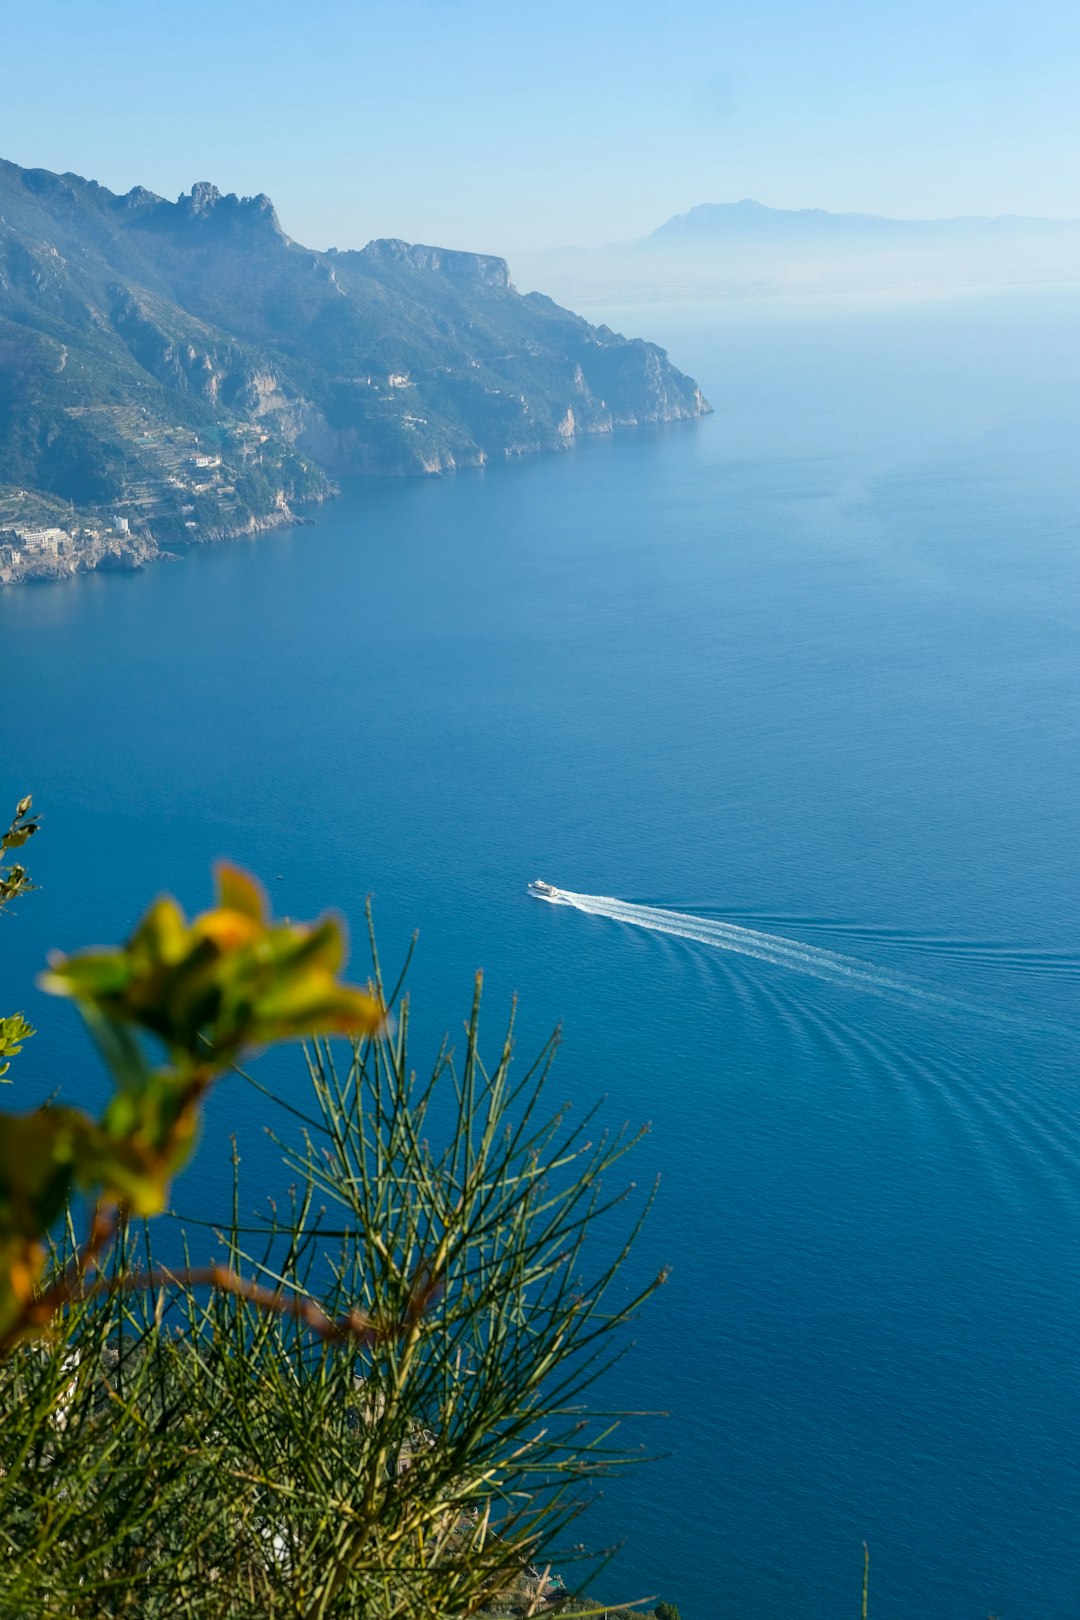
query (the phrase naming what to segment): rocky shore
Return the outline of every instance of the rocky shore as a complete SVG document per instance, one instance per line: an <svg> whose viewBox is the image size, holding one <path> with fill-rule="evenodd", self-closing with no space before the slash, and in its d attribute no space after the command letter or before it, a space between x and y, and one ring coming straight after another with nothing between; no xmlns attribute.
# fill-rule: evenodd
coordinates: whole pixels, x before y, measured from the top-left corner
<svg viewBox="0 0 1080 1620"><path fill-rule="evenodd" d="M0 586L28 583L51 583L94 571L135 571L149 562L175 559L173 554L161 548L152 536L107 529L65 528L50 526L46 528L0 528Z"/></svg>
<svg viewBox="0 0 1080 1620"><path fill-rule="evenodd" d="M39 515L38 521L4 518L4 493L0 490L0 587L58 582L93 572L134 572L153 562L180 562L183 552L176 547L224 542L283 527L312 524L313 519L298 515L284 503L266 513L223 516L196 529L186 526L159 539L145 523L136 532L110 524L88 513L78 519L54 509L41 521L41 501L33 503Z"/></svg>

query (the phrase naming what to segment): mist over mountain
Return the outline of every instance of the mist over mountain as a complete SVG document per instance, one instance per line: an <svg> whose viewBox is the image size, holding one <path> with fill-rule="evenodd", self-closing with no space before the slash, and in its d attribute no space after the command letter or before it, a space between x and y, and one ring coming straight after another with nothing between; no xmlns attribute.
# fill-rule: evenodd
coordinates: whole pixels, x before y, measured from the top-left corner
<svg viewBox="0 0 1080 1620"><path fill-rule="evenodd" d="M695 383L672 366L661 348L588 323L539 294L519 295L502 258L383 239L351 252L315 252L288 238L268 197L237 198L202 182L172 203L138 186L122 197L85 178L0 163L0 484L88 506L107 506L158 534L203 538L287 519L290 501L329 494L334 476L358 473L429 473L571 445L577 435L693 416L709 409Z"/></svg>
<svg viewBox="0 0 1080 1620"><path fill-rule="evenodd" d="M735 202L705 203L672 217L641 239L589 249L569 248L527 256L518 262L521 273L550 287L560 297L584 304L798 295L873 297L981 290L1020 285L1060 284L1080 281L1080 221L1017 216L904 219L860 213L832 213L821 208L777 209L750 198Z"/></svg>
<svg viewBox="0 0 1080 1620"><path fill-rule="evenodd" d="M642 248L665 247L692 242L753 241L770 242L789 241L909 243L944 243L953 238L996 240L1014 240L1030 236L1080 242L1080 221L1006 215L994 217L968 216L933 219L905 219L861 213L835 213L816 208L792 210L774 208L749 198L732 203L701 204L666 221L638 244Z"/></svg>

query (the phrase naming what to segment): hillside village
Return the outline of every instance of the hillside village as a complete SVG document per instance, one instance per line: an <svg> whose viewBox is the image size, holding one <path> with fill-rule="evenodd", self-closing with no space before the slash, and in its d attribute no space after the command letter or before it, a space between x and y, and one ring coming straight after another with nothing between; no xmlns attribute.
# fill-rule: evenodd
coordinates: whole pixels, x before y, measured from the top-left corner
<svg viewBox="0 0 1080 1620"><path fill-rule="evenodd" d="M187 428L158 424L130 407L96 406L70 409L67 415L82 419L124 469L120 492L109 504L77 507L36 490L0 485L0 585L55 581L99 569L139 569L146 563L176 556L165 547L180 542L198 542L298 521L282 492L269 491L258 514L237 490L236 477L265 466L262 448L269 436L255 426L238 422L202 438Z"/></svg>

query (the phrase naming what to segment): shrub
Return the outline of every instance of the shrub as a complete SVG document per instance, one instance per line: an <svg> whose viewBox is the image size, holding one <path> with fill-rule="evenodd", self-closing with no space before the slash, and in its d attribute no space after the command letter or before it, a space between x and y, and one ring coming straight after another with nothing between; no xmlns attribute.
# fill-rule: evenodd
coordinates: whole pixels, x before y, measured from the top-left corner
<svg viewBox="0 0 1080 1620"><path fill-rule="evenodd" d="M616 1442L613 1418L592 1419L586 1393L617 1351L620 1330L657 1283L628 1298L620 1276L642 1210L602 1259L598 1237L624 1195L604 1187L634 1138L590 1138L591 1125L543 1105L554 1042L521 1074L512 1063L512 1017L489 1064L481 1054L479 979L459 1059L445 1046L421 1080L408 1056L409 1006L399 987L387 994L375 951L367 990L339 985L340 934L331 920L304 930L272 923L251 880L225 868L217 908L188 924L172 902L157 902L125 947L54 962L45 982L79 1004L117 1087L102 1120L50 1106L25 1116L0 1115L0 1222L7 1270L8 1352L0 1364L0 1613L21 1617L361 1617L371 1620L537 1611L544 1594L529 1565L583 1566L583 1550L565 1539L597 1480L638 1458ZM147 1216L163 1207L210 1082L249 1083L281 1123L276 1139L295 1182L286 1204L247 1218L238 1159L231 1213L195 1223L207 1264L192 1264L186 1237L166 1264L154 1256ZM279 1100L237 1066L246 1045L343 1023L355 1031L342 1049L315 1033L305 1050L306 1093ZM89 1237L79 1245L72 1194L89 1193ZM149 1031L166 1054L152 1062L142 1042Z"/></svg>

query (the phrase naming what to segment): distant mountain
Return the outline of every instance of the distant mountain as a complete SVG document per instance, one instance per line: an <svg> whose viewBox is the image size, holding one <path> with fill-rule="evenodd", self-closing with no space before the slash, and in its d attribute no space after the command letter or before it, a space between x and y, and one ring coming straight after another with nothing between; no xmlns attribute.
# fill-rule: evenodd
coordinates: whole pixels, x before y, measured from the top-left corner
<svg viewBox="0 0 1080 1620"><path fill-rule="evenodd" d="M889 299L1024 286L1075 285L1080 282L1080 221L1011 216L907 219L815 209L784 210L746 199L736 202L703 204L670 219L642 239L592 248L565 248L518 256L518 271L524 278L579 306L612 309L622 306L804 297Z"/></svg>
<svg viewBox="0 0 1080 1620"><path fill-rule="evenodd" d="M848 243L873 240L896 246L905 241L922 244L951 237L1005 237L1029 234L1058 236L1080 234L1080 221L1015 216L906 219L859 213L833 213L820 209L787 210L772 208L750 198L733 203L703 204L670 219L645 238L643 246L668 246L692 242L723 241Z"/></svg>
<svg viewBox="0 0 1080 1620"><path fill-rule="evenodd" d="M324 496L339 474L432 472L571 445L577 435L697 415L709 409L699 390L655 345L592 326L540 294L517 294L503 259L381 239L356 252L312 252L284 234L269 198L225 196L204 182L171 203L139 187L120 197L90 180L0 163L0 485L118 512L162 536L202 538L284 520L292 500Z"/></svg>

